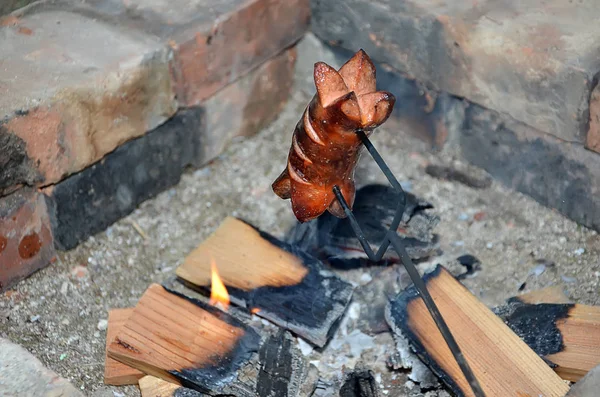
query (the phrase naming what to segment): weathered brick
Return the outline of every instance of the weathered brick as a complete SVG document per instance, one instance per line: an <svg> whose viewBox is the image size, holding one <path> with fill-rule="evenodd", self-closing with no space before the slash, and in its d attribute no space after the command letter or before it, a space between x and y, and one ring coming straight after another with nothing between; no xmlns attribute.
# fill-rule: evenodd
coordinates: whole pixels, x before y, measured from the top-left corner
<svg viewBox="0 0 600 397"><path fill-rule="evenodd" d="M292 48L275 57L258 68L222 90L204 102L202 106L205 110L207 130L201 151L203 161L208 161L220 154L232 138L253 135L272 122L284 107L291 92L294 76L294 71L296 56L296 49Z"/></svg>
<svg viewBox="0 0 600 397"><path fill-rule="evenodd" d="M464 2L360 0L312 0L312 30L322 39L354 51L362 47L374 58L410 75L438 91L446 92L508 115L519 121L564 140L582 143L586 140L590 93L595 76L600 70L600 26L597 22L597 5L593 2L584 3L553 0L541 3L512 0Z"/></svg>
<svg viewBox="0 0 600 397"><path fill-rule="evenodd" d="M172 119L145 135L124 144L95 164L53 186L44 189L49 207L56 247L65 250L73 248L80 242L92 235L103 230L114 222L130 213L142 202L179 182L181 174L186 165L196 162L200 155L199 150L204 129L201 109L195 108L178 112Z"/></svg>
<svg viewBox="0 0 600 397"><path fill-rule="evenodd" d="M237 79L299 40L308 28L310 16L310 0L228 0L224 1L156 0L149 2L145 0L92 0L86 3L99 13L120 23L157 35L174 49L174 60L172 64L172 74L178 101L184 106L197 105Z"/></svg>
<svg viewBox="0 0 600 397"><path fill-rule="evenodd" d="M140 135L162 123L176 111L176 104L172 90L169 66L170 50L155 38L106 23L80 13L32 7L26 14L17 16L14 24L0 27L0 68L5 79L0 80L0 120L4 120L0 126L0 143L8 143L0 154L0 194L11 191L14 185L44 185L53 183L95 162L124 142Z"/></svg>
<svg viewBox="0 0 600 397"><path fill-rule="evenodd" d="M294 72L295 49L290 49L269 61L215 95L201 106L181 110L171 119L159 127L141 137L126 143L95 164L55 185L44 190L49 204L56 246L61 249L69 249L133 211L141 202L178 183L186 165L200 166L218 155L232 138L256 133L275 118L288 97Z"/></svg>
<svg viewBox="0 0 600 397"><path fill-rule="evenodd" d="M43 195L32 189L22 189L0 200L0 291L5 289L55 260L55 253L51 228L46 206Z"/></svg>
<svg viewBox="0 0 600 397"><path fill-rule="evenodd" d="M591 150L600 153L600 86L596 85L592 92L590 97L589 114L589 124L586 141L586 147Z"/></svg>
<svg viewBox="0 0 600 397"><path fill-rule="evenodd" d="M600 156L596 153L586 150L582 144L565 142L534 129L508 117L472 104L466 109L464 129L459 141L463 156L472 163L485 169L501 182L518 191L529 195L542 204L556 209L568 217L581 224L600 231Z"/></svg>

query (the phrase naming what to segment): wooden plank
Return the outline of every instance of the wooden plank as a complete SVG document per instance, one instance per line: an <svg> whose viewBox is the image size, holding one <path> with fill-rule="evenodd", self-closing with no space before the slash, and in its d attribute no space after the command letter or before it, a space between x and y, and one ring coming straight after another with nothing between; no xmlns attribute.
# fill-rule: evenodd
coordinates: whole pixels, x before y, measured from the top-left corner
<svg viewBox="0 0 600 397"><path fill-rule="evenodd" d="M133 308L127 308L123 309L113 309L108 312L108 324L106 340L105 366L104 379L104 383L108 385L114 385L118 386L125 385L133 385L137 384L139 379L145 375L144 373L109 357L108 356L108 347L111 341L113 341L119 329L126 321L134 310Z"/></svg>
<svg viewBox="0 0 600 397"><path fill-rule="evenodd" d="M548 303L572 303L569 299L565 294L562 287L558 286L551 286L538 290L532 291L528 293L517 296L508 301L515 300L520 302L529 304Z"/></svg>
<svg viewBox="0 0 600 397"><path fill-rule="evenodd" d="M242 367L252 359L252 355L258 353L260 337L255 331L226 313L201 302L168 290L157 284L153 284L146 291L130 316L117 333L114 340L109 344L108 353L110 357L138 369L143 372L173 383L184 384L188 387L204 393L217 392L242 396L254 396L254 389L240 380Z"/></svg>
<svg viewBox="0 0 600 397"><path fill-rule="evenodd" d="M438 266L435 270L424 277L425 283L482 387L487 397L528 396L562 397L568 392L568 387L536 353L532 350L498 317L474 296L442 266ZM459 396L474 396L468 384L416 290L412 287L400 294L391 302L386 313L388 321L394 332L404 335L408 339L424 362Z"/></svg>
<svg viewBox="0 0 600 397"><path fill-rule="evenodd" d="M511 329L520 337L538 354L552 364L556 373L564 379L576 382L595 366L600 364L600 307L575 304L523 304L519 302L514 302L506 307L501 316Z"/></svg>
<svg viewBox="0 0 600 397"><path fill-rule="evenodd" d="M183 397L181 396L190 397L204 397L208 395L189 389L183 387L183 386L171 383L159 378L148 375L139 379L139 386L142 397Z"/></svg>
<svg viewBox="0 0 600 397"><path fill-rule="evenodd" d="M325 345L350 301L353 290L352 286L332 273L326 271L319 260L291 245L277 239L236 218L228 217L212 235L191 252L176 272L179 277L205 291L210 290L211 280L211 264L216 263L219 275L229 292L232 303L245 306L263 317L321 347Z"/></svg>

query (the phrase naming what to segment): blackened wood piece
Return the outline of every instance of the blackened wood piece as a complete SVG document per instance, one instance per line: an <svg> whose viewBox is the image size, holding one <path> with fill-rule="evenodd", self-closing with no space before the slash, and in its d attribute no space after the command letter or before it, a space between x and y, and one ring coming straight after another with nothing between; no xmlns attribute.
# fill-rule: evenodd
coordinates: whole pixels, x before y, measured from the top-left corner
<svg viewBox="0 0 600 397"><path fill-rule="evenodd" d="M260 337L255 330L224 312L204 303L170 291L159 285L153 284L146 291L127 321L120 329L108 349L109 356L148 374L210 395L229 394L240 396L254 396L254 386L239 380L246 367L252 367L251 363L259 348Z"/></svg>
<svg viewBox="0 0 600 397"><path fill-rule="evenodd" d="M295 342L289 333L281 329L276 335L269 336L263 343L260 348L259 357L260 369L258 375L256 389L257 397L287 397L300 396L300 390L314 390L315 384L304 386L306 382L312 382L308 377L309 367L299 350L294 346Z"/></svg>
<svg viewBox="0 0 600 397"><path fill-rule="evenodd" d="M340 390L339 397L377 397L379 396L377 384L371 371L367 370L359 370L347 374L344 382Z"/></svg>
<svg viewBox="0 0 600 397"><path fill-rule="evenodd" d="M546 360L563 379L577 381L595 366L600 364L600 307L572 304L553 304L549 303L531 304L522 303L518 298L512 298L507 306L497 311L506 324L538 354Z"/></svg>
<svg viewBox="0 0 600 397"><path fill-rule="evenodd" d="M423 278L428 290L438 306L465 357L487 396L530 395L539 395L561 397L566 394L568 387L546 364L536 353L532 350L495 315L463 286L443 267L439 266ZM445 383L459 396L472 396L473 394L433 321L414 287L410 287L391 301L386 312L386 318L394 332L407 338L416 353L432 370Z"/></svg>
<svg viewBox="0 0 600 397"><path fill-rule="evenodd" d="M211 260L216 263L221 278L228 290L233 304L241 304L256 311L257 315L267 319L320 347L324 346L336 328L351 299L353 289L352 285L342 280L331 272L327 271L319 260L294 246L279 240L238 219L228 217L215 233L190 254L177 270L177 276L205 291L209 291L211 276Z"/></svg>
<svg viewBox="0 0 600 397"><path fill-rule="evenodd" d="M371 264L356 237L347 218L341 219L326 213L317 219L307 223L298 223L286 236L286 241L301 248L314 255L326 259L334 266L344 268L353 268ZM388 185L372 184L362 187L357 192L353 212L372 249L376 250L383 242L397 209L397 204L400 199L394 189ZM432 256L439 248L439 236L432 232L440 221L439 217L432 212L433 206L428 202L406 192L406 204L402 219L397 231L403 242L409 256L413 259L420 259ZM389 263L399 262L398 254L393 250L388 250L384 256L384 260Z"/></svg>

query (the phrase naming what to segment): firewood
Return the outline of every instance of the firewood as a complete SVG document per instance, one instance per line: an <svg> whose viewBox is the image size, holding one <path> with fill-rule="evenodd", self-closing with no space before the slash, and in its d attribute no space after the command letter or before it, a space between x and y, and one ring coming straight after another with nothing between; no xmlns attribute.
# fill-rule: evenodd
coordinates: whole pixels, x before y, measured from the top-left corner
<svg viewBox="0 0 600 397"><path fill-rule="evenodd" d="M140 379L139 380L139 386L142 397L179 397L183 396L188 397L205 397L206 395L194 390L188 389L180 385L171 383L159 378L148 375Z"/></svg>
<svg viewBox="0 0 600 397"><path fill-rule="evenodd" d="M256 331L229 315L213 307L175 292L171 292L156 283L148 288L127 320L118 331L114 339L109 343L108 352L110 357L150 375L206 393L220 392L241 396L254 396L253 386L245 383L243 379L245 366L250 362L252 355L258 352L260 337Z"/></svg>
<svg viewBox="0 0 600 397"><path fill-rule="evenodd" d="M517 296L510 299L516 300L520 302L529 304L548 303L571 303L569 299L565 294L563 290L560 286L551 286L538 290L532 291L528 293Z"/></svg>
<svg viewBox="0 0 600 397"><path fill-rule="evenodd" d="M562 397L567 393L568 387L536 353L532 350L497 316L475 297L443 267L439 266L424 277L426 285L484 391L487 397L528 396ZM388 321L394 332L406 337L416 353L458 396L474 396L470 388L414 286L400 293L390 304L386 313Z"/></svg>
<svg viewBox="0 0 600 397"><path fill-rule="evenodd" d="M108 325L106 339L105 370L104 375L104 383L108 385L133 385L137 384L139 379L145 375L145 374L138 370L122 363L109 357L108 356L108 347L110 343L115 337L119 329L127 320L133 311L133 308L128 308L124 309L114 309L109 311L108 316Z"/></svg>
<svg viewBox="0 0 600 397"><path fill-rule="evenodd" d="M559 376L566 380L577 381L594 367L600 364L600 307L575 304L555 304L551 303L525 304L515 300L510 300L508 307L500 311L501 316L511 329L529 345L535 352L546 360L554 369Z"/></svg>
<svg viewBox="0 0 600 397"><path fill-rule="evenodd" d="M228 289L232 303L246 307L262 317L282 327L291 331L319 347L324 346L350 301L353 290L352 286L332 273L325 270L319 260L289 244L281 241L238 219L229 217L221 225L211 236L191 252L176 272L181 279L206 291L210 290L211 280L211 263L216 264L220 278Z"/></svg>

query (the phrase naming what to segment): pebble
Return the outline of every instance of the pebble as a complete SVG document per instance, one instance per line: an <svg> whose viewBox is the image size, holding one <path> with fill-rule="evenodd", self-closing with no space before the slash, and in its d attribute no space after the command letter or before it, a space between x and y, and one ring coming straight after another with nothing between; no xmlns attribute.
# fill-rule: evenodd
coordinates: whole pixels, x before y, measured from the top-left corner
<svg viewBox="0 0 600 397"><path fill-rule="evenodd" d="M533 269L531 270L530 274L535 276L537 277L544 273L545 269L546 271L546 267L544 264L540 264Z"/></svg>
<svg viewBox="0 0 600 397"><path fill-rule="evenodd" d="M360 278L360 281L365 284L370 282L371 280L372 282L372 276L368 273L363 273Z"/></svg>
<svg viewBox="0 0 600 397"><path fill-rule="evenodd" d="M61 324L65 325L69 325L70 323L71 322L67 319L63 319L61 322Z"/></svg>
<svg viewBox="0 0 600 397"><path fill-rule="evenodd" d="M72 277L79 278L79 279L84 278L89 274L88 270L86 267L78 265L72 268L71 273Z"/></svg>
<svg viewBox="0 0 600 397"><path fill-rule="evenodd" d="M303 340L304 339L298 338L297 341L298 341L298 345L303 355L306 356L310 355L313 351L313 347L308 343Z"/></svg>
<svg viewBox="0 0 600 397"><path fill-rule="evenodd" d="M468 214L464 213L461 213L458 217L459 220L463 221L467 221L469 218Z"/></svg>
<svg viewBox="0 0 600 397"><path fill-rule="evenodd" d="M103 331L107 329L108 325L108 321L105 319L101 319L98 323L97 327L99 331Z"/></svg>
<svg viewBox="0 0 600 397"><path fill-rule="evenodd" d="M100 333L101 332L98 331L94 332L93 336L96 338L99 338L100 337Z"/></svg>
<svg viewBox="0 0 600 397"><path fill-rule="evenodd" d="M60 291L60 293L63 295L67 295L68 291L68 283L69 282L65 281L61 284Z"/></svg>
<svg viewBox="0 0 600 397"><path fill-rule="evenodd" d="M582 255L585 251L585 249L583 248L580 248L576 249L573 253L578 256Z"/></svg>
<svg viewBox="0 0 600 397"><path fill-rule="evenodd" d="M35 316L31 316L29 320L31 323L38 322L41 316L39 315L33 315Z"/></svg>
<svg viewBox="0 0 600 397"><path fill-rule="evenodd" d="M490 242L486 244L486 248L488 249L492 249L493 247L493 243Z"/></svg>

